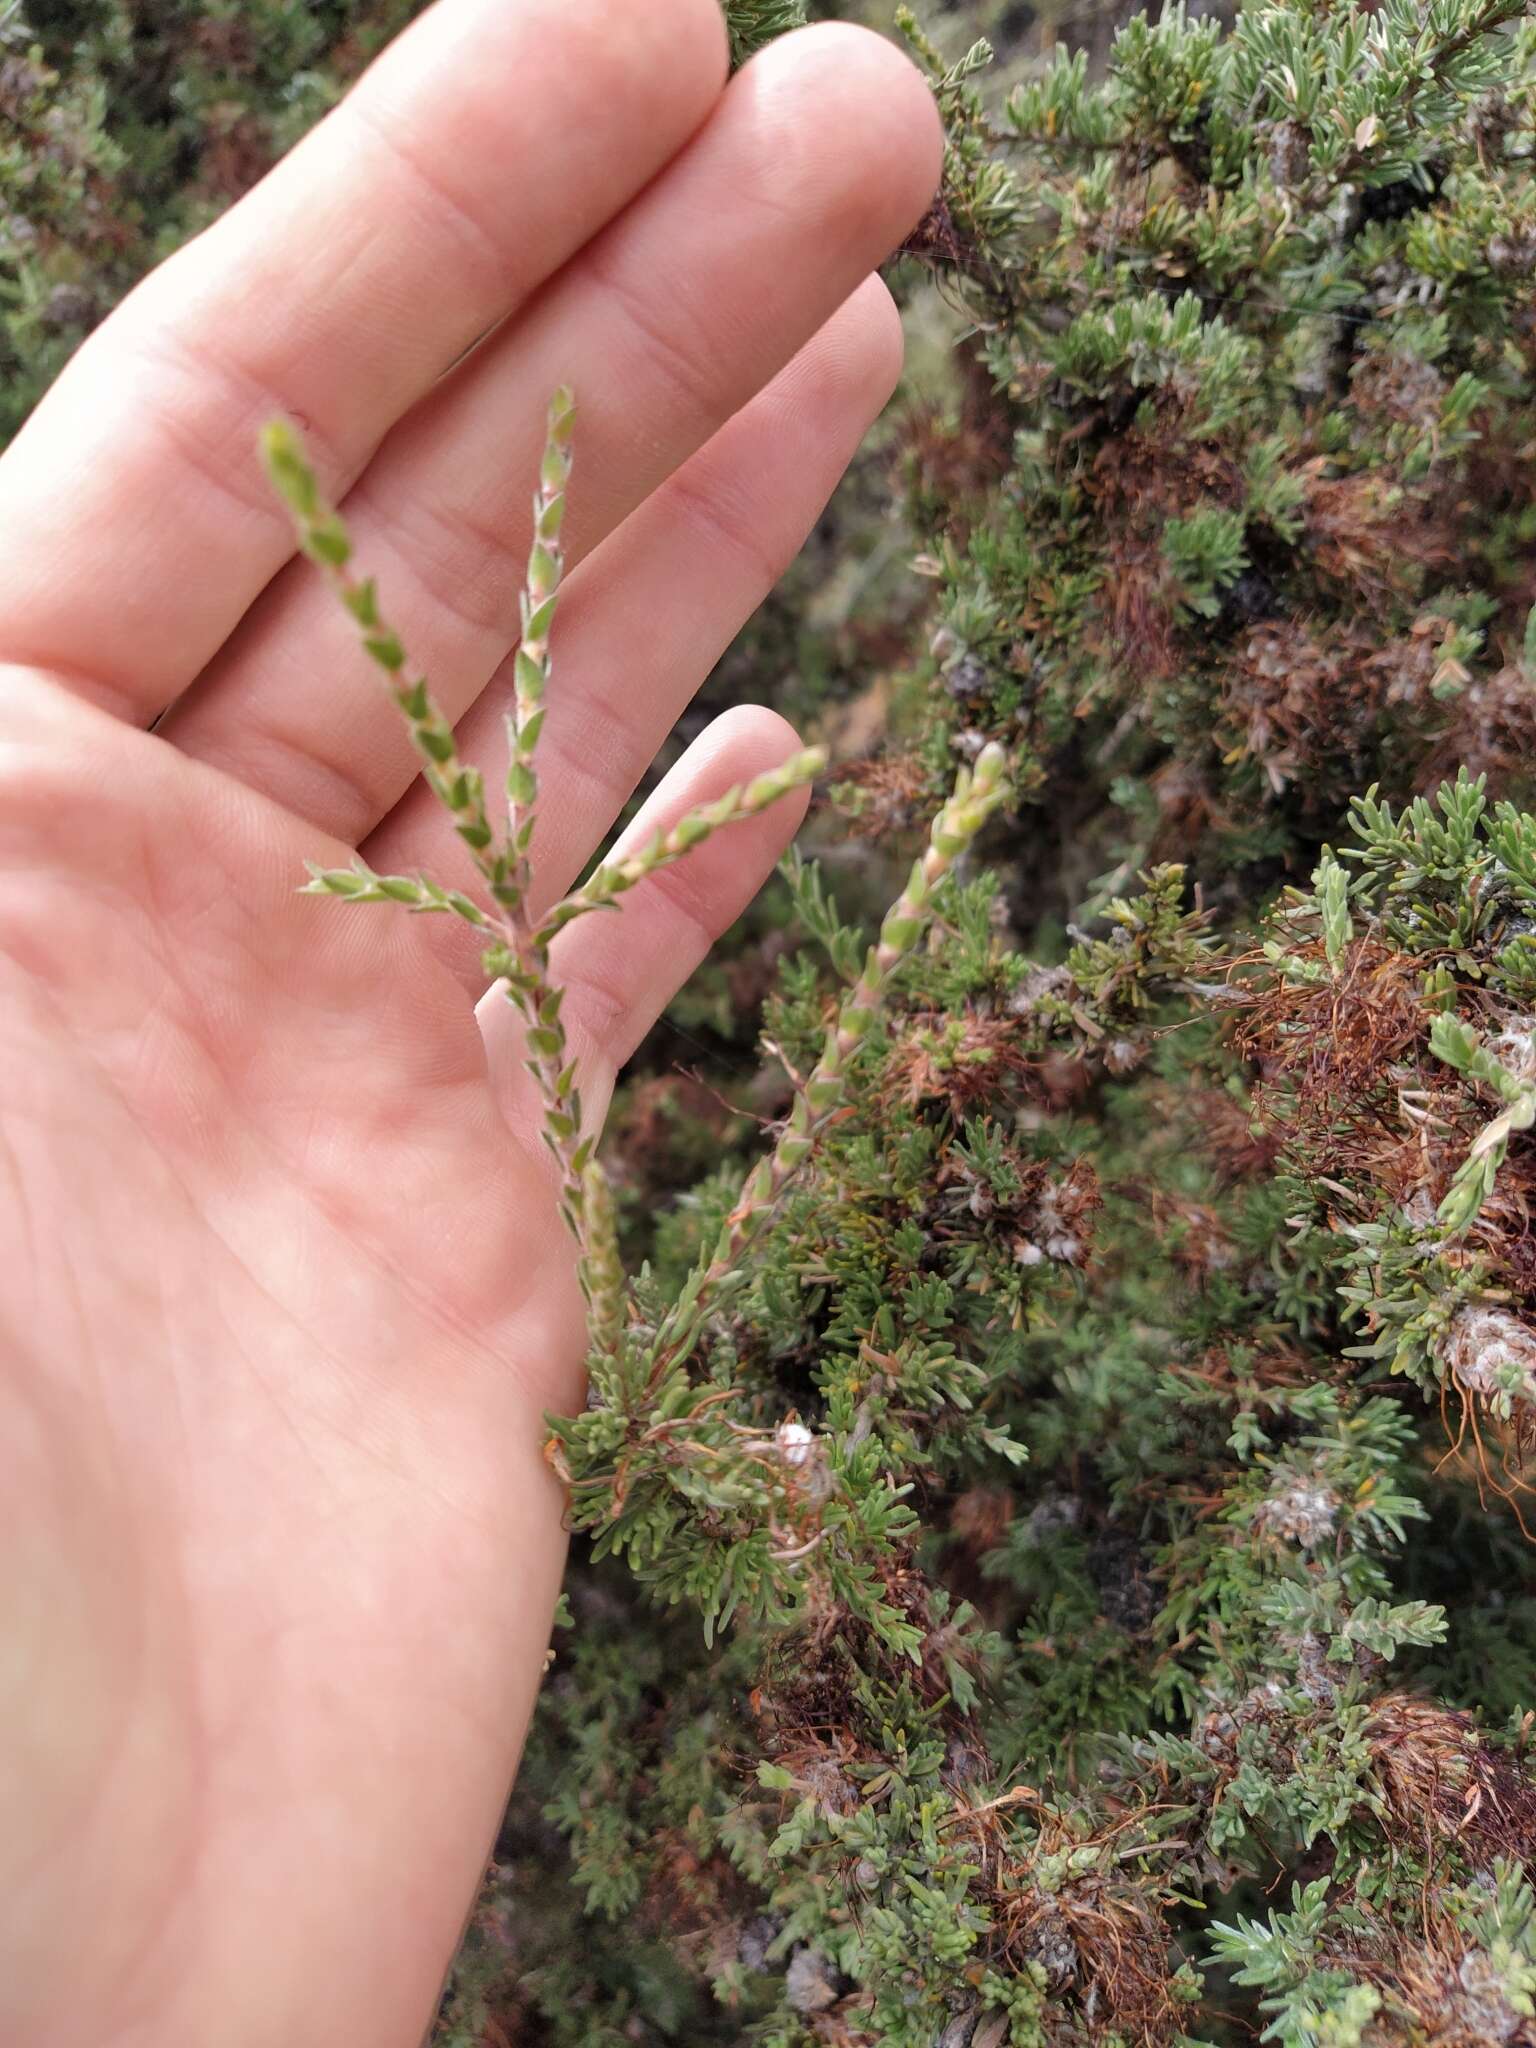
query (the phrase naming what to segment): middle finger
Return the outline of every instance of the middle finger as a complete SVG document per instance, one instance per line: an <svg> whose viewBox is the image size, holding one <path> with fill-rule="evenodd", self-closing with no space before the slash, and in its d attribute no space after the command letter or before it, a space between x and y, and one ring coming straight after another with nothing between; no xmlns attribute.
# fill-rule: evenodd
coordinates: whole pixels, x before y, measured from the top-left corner
<svg viewBox="0 0 1536 2048"><path fill-rule="evenodd" d="M830 25L783 38L737 76L701 134L635 204L576 259L521 319L493 337L393 434L344 505L363 566L379 577L392 615L449 718L458 718L491 678L516 636L516 607L547 390L563 380L576 385L581 408L577 478L567 528L570 560L589 551L795 354L922 213L938 177L939 132L931 101L915 70L886 42L862 30ZM407 789L417 765L404 734L373 744L380 692L322 580L298 562L269 588L212 668L166 724L168 738L240 777L334 835L357 843ZM657 605L689 603L688 562L679 562L674 587L657 591Z"/></svg>

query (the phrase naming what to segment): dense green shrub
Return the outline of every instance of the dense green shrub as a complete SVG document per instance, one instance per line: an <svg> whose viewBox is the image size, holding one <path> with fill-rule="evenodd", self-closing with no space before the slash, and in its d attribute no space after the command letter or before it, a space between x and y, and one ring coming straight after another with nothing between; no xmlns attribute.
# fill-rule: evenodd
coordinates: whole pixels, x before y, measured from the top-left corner
<svg viewBox="0 0 1536 2048"><path fill-rule="evenodd" d="M1529 1128L1536 1109L1532 709L1532 32L1504 5L1289 7L1125 27L1103 80L1070 56L989 95L981 51L950 68L915 31L951 127L946 188L913 248L969 324L950 405L911 412L899 469L934 610L880 746L841 770L833 797L856 828L899 845L964 761L1001 742L1020 801L897 977L833 1122L738 1266L735 1288L663 1376L599 1377L592 1411L557 1431L577 1525L593 1539L457 2007L466 2024L481 1989L529 2038L948 2044L1218 2041L1459 2042L1536 2039L1536 1794L1524 1755L1535 1603L1523 1505L1536 1422ZM793 950L765 1012L773 1056L802 1075L862 950L814 865L789 874ZM628 1329L643 1358L735 1196L717 1171L662 1216ZM568 1844L585 1918L536 1906L521 1868L556 1831ZM655 1096L615 1133L613 1173L649 1184ZM495 1994L499 1924L515 1931Z"/></svg>
<svg viewBox="0 0 1536 2048"><path fill-rule="evenodd" d="M927 748L1003 736L1050 818L1088 818L1107 859L1195 858L1205 879L1237 882L1245 899L1333 831L1350 797L1372 780L1403 794L1465 764L1508 781L1527 773L1533 745L1525 631L1531 605L1531 277L1536 268L1536 205L1529 173L1532 32L1504 0L1474 9L1249 7L1228 33L1175 11L1125 27L1103 84L1063 51L989 117L966 70L928 57L953 133L949 186L929 239L980 326L971 407L959 430L916 450L913 494L941 590L937 688L929 693Z"/></svg>
<svg viewBox="0 0 1536 2048"><path fill-rule="evenodd" d="M928 326L937 294L961 330L948 385L904 404L893 465L918 573L892 599L890 632L811 646L776 611L749 642L798 667L797 706L866 737L828 789L839 862L798 859L732 956L682 1002L614 1113L603 1178L571 1159L594 1312L590 1405L550 1429L578 1533L563 1624L523 1776L443 2014L453 2043L1076 2048L1271 2040L1378 2048L1536 2041L1536 1781L1527 1758L1536 1600L1528 1487L1536 1450L1536 743L1535 31L1510 0L1281 1L1216 20L1129 21L1101 78L1070 55L992 85L983 49L951 61L909 24L951 133L944 191L897 272ZM205 41L257 11L188 6L152 27L116 0L83 38L36 3L0 56L0 207L11 419L134 272L220 200L218 134L279 148L407 9L271 7L239 62ZM829 579L881 515L868 476L799 576ZM741 33L771 32L783 9L740 7ZM518 995L554 1040L536 975Z"/></svg>

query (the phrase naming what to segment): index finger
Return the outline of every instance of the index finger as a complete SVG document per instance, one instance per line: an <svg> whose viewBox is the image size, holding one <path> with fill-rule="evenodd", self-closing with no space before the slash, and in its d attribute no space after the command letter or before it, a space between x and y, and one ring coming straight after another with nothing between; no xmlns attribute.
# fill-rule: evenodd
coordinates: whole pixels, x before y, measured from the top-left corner
<svg viewBox="0 0 1536 2048"><path fill-rule="evenodd" d="M726 79L726 40L718 0L442 0L394 43L335 112L224 218L153 273L82 347L0 462L0 655L59 674L76 690L136 721L151 718L197 675L293 548L289 522L271 499L255 451L260 426L277 413L298 420L329 495L340 498L390 427L468 347L520 305L652 178L703 121Z"/></svg>

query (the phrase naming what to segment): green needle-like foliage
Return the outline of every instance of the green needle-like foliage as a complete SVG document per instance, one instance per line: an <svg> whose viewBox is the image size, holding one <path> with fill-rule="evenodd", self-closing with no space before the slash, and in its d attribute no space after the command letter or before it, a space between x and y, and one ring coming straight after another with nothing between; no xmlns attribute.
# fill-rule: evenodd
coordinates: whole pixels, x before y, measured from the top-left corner
<svg viewBox="0 0 1536 2048"><path fill-rule="evenodd" d="M987 874L967 865L888 913L874 952L814 861L789 866L790 922L812 943L782 964L763 1039L786 1069L777 1132L740 1185L722 1169L642 1226L657 1113L636 1109L609 1156L621 1216L652 1258L583 1416L554 1428L581 1551L565 1644L512 1833L552 1824L566 1839L585 1917L540 1916L514 1871L490 1896L537 1950L477 1995L473 1942L461 1991L563 2043L640 2038L961 2048L1328 2041L1378 2048L1536 2038L1529 1890L1536 1798L1525 1742L1536 1593L1526 1502L1536 1449L1536 843L1530 569L1536 238L1528 137L1536 41L1507 5L1328 10L1291 0L1217 21L1130 21L1102 77L1068 55L993 90L983 47L952 59L912 23L950 133L944 193L912 245L973 325L953 410L911 416L903 474L936 613L876 754L843 767L835 795L857 830L896 841L942 809L957 762L999 782ZM620 1684L606 1647L617 1615L663 1662ZM721 1127L703 1099L662 1128Z"/></svg>
<svg viewBox="0 0 1536 2048"><path fill-rule="evenodd" d="M1516 0L1255 0L1233 14L1125 19L1106 55L1021 48L1017 8L964 0L900 27L931 80L948 136L943 189L892 277L913 310L915 385L850 494L710 687L783 678L839 761L801 852L644 1049L596 1156L550 965L554 936L824 770L819 746L620 855L535 917L542 718L565 677L552 628L576 415L559 395L533 507L507 791L489 791L458 749L289 431L268 437L272 473L465 846L461 874L315 873L313 894L466 920L521 1019L589 1303L589 1402L548 1429L575 1539L566 1602L523 1774L443 2012L452 2048L818 2048L1472 2047L1536 2042L1536 1778L1530 1756L1536 1557L1536 34ZM24 0L0 25L0 331L10 423L132 277L209 215L312 119L415 0L175 7ZM795 0L728 0L736 59L801 18Z"/></svg>

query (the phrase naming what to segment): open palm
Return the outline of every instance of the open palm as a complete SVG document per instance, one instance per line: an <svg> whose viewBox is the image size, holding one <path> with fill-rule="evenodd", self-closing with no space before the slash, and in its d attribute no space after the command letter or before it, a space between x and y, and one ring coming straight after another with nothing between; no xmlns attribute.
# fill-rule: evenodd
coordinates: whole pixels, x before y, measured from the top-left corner
<svg viewBox="0 0 1536 2048"><path fill-rule="evenodd" d="M414 779L409 743L261 477L256 435L273 414L294 419L470 756L490 761L498 744L545 394L562 379L579 388L583 419L537 851L549 896L584 866L691 692L802 538L895 375L900 336L873 267L919 214L937 177L937 130L921 84L885 43L840 27L788 37L728 84L716 0L441 0L255 194L151 277L83 349L0 465L0 1196L10 1273L0 1304L0 1423L8 1449L0 1585L5 1774L0 2036L10 2048L417 2042L494 1829L535 1691L562 1559L559 1495L540 1458L542 1411L580 1401L581 1308L506 1004L480 1001L474 949L430 922L346 913L295 893L306 860L459 875L451 831ZM795 820L785 805L641 886L619 916L572 925L555 962L590 1113L665 1000L754 891ZM794 742L770 712L722 718L660 788L642 830L778 760Z"/></svg>

